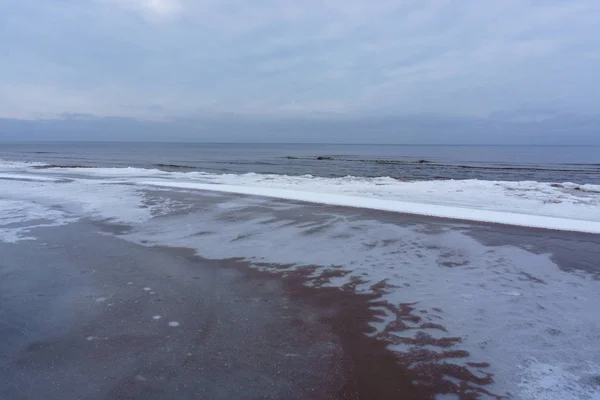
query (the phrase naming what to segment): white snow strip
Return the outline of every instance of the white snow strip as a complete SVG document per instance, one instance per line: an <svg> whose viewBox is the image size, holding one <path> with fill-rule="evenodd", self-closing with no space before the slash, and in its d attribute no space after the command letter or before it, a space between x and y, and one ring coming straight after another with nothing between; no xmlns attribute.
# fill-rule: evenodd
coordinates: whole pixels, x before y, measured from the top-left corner
<svg viewBox="0 0 600 400"><path fill-rule="evenodd" d="M454 219L549 229L593 233L600 233L600 221L594 221L543 216L544 215L532 215L509 212L475 209L432 204L422 204L403 201L352 196L336 194L328 194L271 188L224 185L186 182L171 182L154 180L156 181L140 181L139 183L144 185L205 190L260 196L316 203L350 207L375 209L379 210Z"/></svg>

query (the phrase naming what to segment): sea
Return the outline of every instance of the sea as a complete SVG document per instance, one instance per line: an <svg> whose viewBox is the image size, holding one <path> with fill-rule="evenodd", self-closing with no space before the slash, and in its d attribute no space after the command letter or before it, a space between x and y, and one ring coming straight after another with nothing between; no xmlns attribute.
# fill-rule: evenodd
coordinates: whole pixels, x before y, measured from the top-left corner
<svg viewBox="0 0 600 400"><path fill-rule="evenodd" d="M7 161L35 162L55 166L78 166L108 168L131 167L186 172L198 171L219 174L242 174L249 173L286 175L295 176L310 175L318 177L389 177L403 181L428 180L464 180L471 179L495 181L571 182L581 184L600 184L600 146L504 146L340 144L284 144L184 143L74 142L16 143L0 143L0 159Z"/></svg>

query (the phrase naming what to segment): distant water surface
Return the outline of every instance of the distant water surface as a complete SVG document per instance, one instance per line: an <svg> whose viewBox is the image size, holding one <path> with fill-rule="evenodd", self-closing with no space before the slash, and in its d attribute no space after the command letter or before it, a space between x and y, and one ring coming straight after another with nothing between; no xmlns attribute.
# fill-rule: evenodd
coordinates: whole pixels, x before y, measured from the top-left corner
<svg viewBox="0 0 600 400"><path fill-rule="evenodd" d="M588 146L458 146L291 144L216 144L194 143L145 143L49 142L45 143L0 143L0 159L12 161L29 161L46 163L52 165L77 165L101 167L132 167L187 171L201 171L215 173L249 173L299 175L309 174L314 176L335 177L351 175L368 177L387 176L403 180L472 179L493 180L591 183L600 184L600 147Z"/></svg>

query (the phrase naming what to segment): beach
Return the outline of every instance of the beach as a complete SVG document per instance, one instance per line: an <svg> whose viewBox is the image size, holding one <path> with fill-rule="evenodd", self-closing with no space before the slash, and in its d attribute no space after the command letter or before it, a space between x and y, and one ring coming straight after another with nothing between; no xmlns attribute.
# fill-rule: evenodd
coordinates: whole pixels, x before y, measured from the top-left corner
<svg viewBox="0 0 600 400"><path fill-rule="evenodd" d="M234 398L447 399L496 398L533 399L594 399L598 393L600 320L594 310L600 298L599 235L456 220L222 192L211 190L134 185L128 181L59 173L45 174L19 172L3 179L5 218L1 227L3 344L2 375L8 377L0 390L0 398L40 398L42 393L60 393L63 398Z"/></svg>

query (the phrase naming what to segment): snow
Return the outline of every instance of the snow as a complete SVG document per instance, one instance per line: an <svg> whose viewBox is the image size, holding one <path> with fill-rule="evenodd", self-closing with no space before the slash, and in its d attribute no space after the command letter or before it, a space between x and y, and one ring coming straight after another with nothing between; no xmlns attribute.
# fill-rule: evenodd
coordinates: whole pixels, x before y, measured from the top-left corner
<svg viewBox="0 0 600 400"><path fill-rule="evenodd" d="M140 189L132 186L110 184L99 180L76 179L68 182L55 182L37 181L33 182L13 180L1 180L0 191L0 198L11 199L25 199L40 205L55 206L60 206L63 212L73 215L109 220L119 223L137 223L151 218L159 206L153 207L144 203L144 195Z"/></svg>
<svg viewBox="0 0 600 400"><path fill-rule="evenodd" d="M523 371L523 375L519 384L522 400L544 400L567 399L592 400L600 400L600 391L598 387L600 384L600 369L596 366L584 365L574 369L584 370L586 374L581 375L581 371L574 372L560 365L552 365L541 363L534 359L526 361L521 367Z"/></svg>
<svg viewBox="0 0 600 400"><path fill-rule="evenodd" d="M529 199L520 201L504 196L509 205L492 209L479 209L480 205L473 202L472 197L466 196L461 207L426 203L418 203L370 197L343 195L335 193L328 193L308 191L300 191L267 187L236 186L221 184L188 183L155 181L139 181L144 185L205 190L212 190L221 192L260 196L340 206L375 209L380 210L445 218L494 223L538 228L595 233L600 233L600 203L592 205L574 205L564 206L554 214L576 215L578 219L571 219L563 217L540 215L543 210L535 210L532 206L529 214L516 211L523 211L520 204L528 203ZM510 209L514 211L494 211L498 208ZM478 193L481 189L471 188L472 193ZM437 196L446 195L442 190ZM436 201L442 201L445 197L441 197ZM600 194L598 198L593 201L600 201ZM586 217L594 220L585 220ZM489 199L493 198L492 192Z"/></svg>

